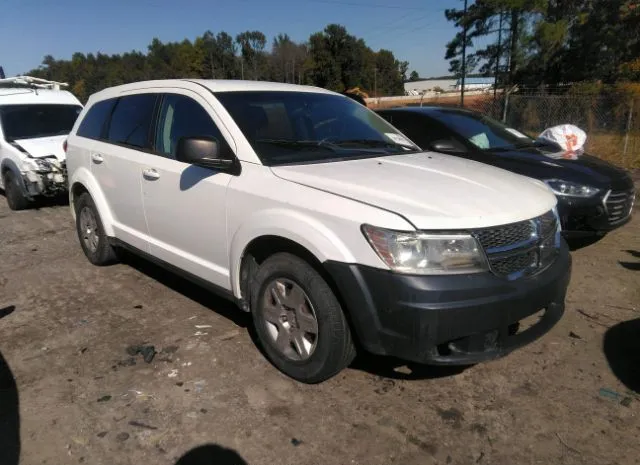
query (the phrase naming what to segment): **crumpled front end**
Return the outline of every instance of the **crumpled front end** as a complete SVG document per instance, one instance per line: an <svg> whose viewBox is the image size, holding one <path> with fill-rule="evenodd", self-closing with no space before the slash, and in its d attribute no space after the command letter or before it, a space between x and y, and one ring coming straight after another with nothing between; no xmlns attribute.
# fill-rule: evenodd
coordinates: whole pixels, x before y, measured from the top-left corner
<svg viewBox="0 0 640 465"><path fill-rule="evenodd" d="M59 161L54 155L50 157L34 158L27 159L22 175L26 191L29 196L39 196L54 197L66 193L68 189L66 161Z"/></svg>

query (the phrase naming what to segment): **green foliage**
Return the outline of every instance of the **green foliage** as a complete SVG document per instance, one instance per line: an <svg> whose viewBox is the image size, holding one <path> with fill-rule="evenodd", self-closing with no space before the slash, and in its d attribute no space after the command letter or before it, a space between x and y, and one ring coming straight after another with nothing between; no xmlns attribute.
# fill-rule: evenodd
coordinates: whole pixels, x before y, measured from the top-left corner
<svg viewBox="0 0 640 465"><path fill-rule="evenodd" d="M377 95L402 95L409 62L399 62L389 50L372 51L363 40L349 34L343 26L331 23L323 31L311 35L307 43L296 43L285 33L274 38L269 51L266 37L261 31L247 31L237 34L235 38L225 32L214 33L207 31L193 41L187 40L163 43L157 37L152 40L146 53L135 51L115 55L75 53L70 60L57 60L49 55L44 57L42 65L27 74L52 80L68 82L72 91L84 102L90 95L106 87L143 80L178 78L251 79L314 85L338 91L358 87L372 93L377 90Z"/></svg>
<svg viewBox="0 0 640 465"><path fill-rule="evenodd" d="M495 65L499 59L498 80L530 86L571 82L600 80L611 83L621 79L640 80L639 66L636 61L640 55L640 4L635 0L477 0L470 5L466 17L460 9L446 11L445 16L460 29L448 45L445 57L450 60L450 71L459 75L463 31L466 27L469 62L468 70L478 69L481 74L495 74ZM474 42L481 37L486 44L488 35L496 41L482 48L474 48ZM496 40L501 17L502 21L501 43Z"/></svg>
<svg viewBox="0 0 640 465"><path fill-rule="evenodd" d="M409 80L413 82L413 81L417 81L420 80L420 77L417 71L413 70L410 75Z"/></svg>
<svg viewBox="0 0 640 465"><path fill-rule="evenodd" d="M391 51L381 50L377 53L370 49L363 40L349 34L344 27L331 23L324 31L311 35L309 42L309 59L306 65L306 76L309 83L341 92L349 88L358 87L380 95L398 95L404 92L403 84L409 63L397 61Z"/></svg>

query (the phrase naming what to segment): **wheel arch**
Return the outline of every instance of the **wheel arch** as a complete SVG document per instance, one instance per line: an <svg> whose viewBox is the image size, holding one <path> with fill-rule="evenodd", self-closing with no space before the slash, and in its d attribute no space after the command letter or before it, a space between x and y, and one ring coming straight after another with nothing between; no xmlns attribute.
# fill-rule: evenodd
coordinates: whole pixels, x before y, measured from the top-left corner
<svg viewBox="0 0 640 465"><path fill-rule="evenodd" d="M27 191L23 181L22 174L15 161L9 158L4 158L0 166L0 175L4 177L5 173L10 172L19 180L20 180L19 185L21 189L24 196L28 198L30 197ZM3 186L4 184L4 178L3 180Z"/></svg>
<svg viewBox="0 0 640 465"><path fill-rule="evenodd" d="M71 213L74 221L76 217L75 206L75 202L79 196L86 192L91 196L98 210L106 235L111 237L115 237L113 226L113 217L105 197L96 180L86 168L80 168L75 173L69 184L69 197Z"/></svg>
<svg viewBox="0 0 640 465"><path fill-rule="evenodd" d="M281 251L289 251L298 255L323 269L322 263L331 260L354 262L355 258L341 237L320 221L305 214L281 209L265 209L251 216L237 229L230 242L229 247L230 281L232 292L236 298L242 299L241 274L242 263L246 258L248 252L264 250L267 243L272 250Z"/></svg>
<svg viewBox="0 0 640 465"><path fill-rule="evenodd" d="M349 309L335 281L318 257L308 248L289 238L276 235L263 235L255 238L245 246L239 265L239 287L238 302L243 311L250 312L251 291L251 279L255 274L259 265L268 258L279 253L289 253L305 261L324 279L340 303L350 326L354 328Z"/></svg>

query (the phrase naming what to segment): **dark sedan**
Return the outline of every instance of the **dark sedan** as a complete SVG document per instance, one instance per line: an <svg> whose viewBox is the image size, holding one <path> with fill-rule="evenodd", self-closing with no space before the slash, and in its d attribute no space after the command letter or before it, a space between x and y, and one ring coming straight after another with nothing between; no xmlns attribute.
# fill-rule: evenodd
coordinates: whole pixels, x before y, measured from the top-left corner
<svg viewBox="0 0 640 465"><path fill-rule="evenodd" d="M621 226L630 220L635 196L634 184L629 174L624 170L588 154L567 156L557 144L543 143L480 113L457 108L435 107L405 107L392 109L378 110L379 114L423 149L449 154L481 162L544 181L554 192L558 199L558 209L565 238L595 238Z"/></svg>

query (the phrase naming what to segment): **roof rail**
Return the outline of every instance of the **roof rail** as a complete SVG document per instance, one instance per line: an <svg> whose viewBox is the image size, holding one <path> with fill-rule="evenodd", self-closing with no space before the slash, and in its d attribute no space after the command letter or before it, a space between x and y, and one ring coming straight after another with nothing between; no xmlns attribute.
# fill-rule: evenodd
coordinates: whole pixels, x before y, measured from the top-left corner
<svg viewBox="0 0 640 465"><path fill-rule="evenodd" d="M24 86L26 87L46 89L59 90L63 87L67 87L68 83L52 81L47 80L30 76L17 76L10 78L0 79L0 87L20 87Z"/></svg>

